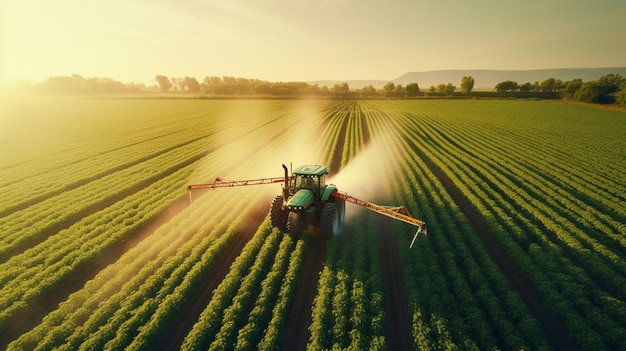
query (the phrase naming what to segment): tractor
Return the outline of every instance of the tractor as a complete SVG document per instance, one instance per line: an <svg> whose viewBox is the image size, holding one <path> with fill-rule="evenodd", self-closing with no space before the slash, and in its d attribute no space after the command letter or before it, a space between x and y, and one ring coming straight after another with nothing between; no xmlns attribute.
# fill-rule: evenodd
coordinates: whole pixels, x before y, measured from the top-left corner
<svg viewBox="0 0 626 351"><path fill-rule="evenodd" d="M303 165L294 170L290 178L287 174L287 169L285 165L285 183L282 194L276 196L270 209L270 221L273 227L296 234L301 234L309 225L318 228L322 238L327 239L333 235L337 235L345 217L345 201L331 195L338 188L332 184L325 184L325 177L328 173L326 166L312 165Z"/></svg>
<svg viewBox="0 0 626 351"><path fill-rule="evenodd" d="M328 239L332 236L338 234L345 217L345 203L349 202L386 216L411 224L418 227L410 246L411 248L420 232L426 234L426 223L412 217L407 208L403 206L382 206L359 199L337 189L335 184L326 184L325 178L328 173L327 167L319 165L304 165L297 168L290 175L287 166L283 164L284 176L279 177L232 181L216 178L214 183L190 185L187 188L191 202L191 191L195 189L206 189L279 183L283 183L282 192L274 198L269 212L271 225L285 232L290 232L294 234L302 234L310 225L324 239Z"/></svg>

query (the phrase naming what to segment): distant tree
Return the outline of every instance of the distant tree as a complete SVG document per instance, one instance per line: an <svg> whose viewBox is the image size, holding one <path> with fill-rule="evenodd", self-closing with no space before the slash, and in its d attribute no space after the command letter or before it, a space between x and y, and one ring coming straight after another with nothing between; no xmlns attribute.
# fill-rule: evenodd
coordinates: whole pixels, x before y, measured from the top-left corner
<svg viewBox="0 0 626 351"><path fill-rule="evenodd" d="M541 83L541 91L544 92L553 92L555 89L555 82L556 82L555 78L549 78L542 82Z"/></svg>
<svg viewBox="0 0 626 351"><path fill-rule="evenodd" d="M203 79L202 88L204 93L217 95L221 94L220 89L220 88L223 83L221 77L215 76L207 76Z"/></svg>
<svg viewBox="0 0 626 351"><path fill-rule="evenodd" d="M361 89L361 95L364 97L372 97L377 95L376 90L371 84Z"/></svg>
<svg viewBox="0 0 626 351"><path fill-rule="evenodd" d="M251 86L252 84L250 80L245 78L237 78L236 81L236 92L240 95L246 95L250 93L251 91Z"/></svg>
<svg viewBox="0 0 626 351"><path fill-rule="evenodd" d="M582 83L582 79L573 79L573 80L566 82L564 87L561 92L562 98L569 99L573 98L578 91L582 87L583 81Z"/></svg>
<svg viewBox="0 0 626 351"><path fill-rule="evenodd" d="M564 84L560 79L550 78L540 83L540 88L541 92L554 92L562 90L564 88Z"/></svg>
<svg viewBox="0 0 626 351"><path fill-rule="evenodd" d="M541 90L541 84L537 81L535 81L531 90L531 91L538 92Z"/></svg>
<svg viewBox="0 0 626 351"><path fill-rule="evenodd" d="M574 97L578 100L586 102L605 104L611 104L616 102L616 94L622 86L622 77L618 74L609 74L599 78L598 80L586 82L582 84L581 88L577 91Z"/></svg>
<svg viewBox="0 0 626 351"><path fill-rule="evenodd" d="M321 90L319 85L318 84L314 84L310 85L311 84L306 84L301 91L302 94L308 96L317 96L321 95Z"/></svg>
<svg viewBox="0 0 626 351"><path fill-rule="evenodd" d="M409 97L414 97L419 95L420 93L420 91L418 83L409 83L405 88L406 91L406 95Z"/></svg>
<svg viewBox="0 0 626 351"><path fill-rule="evenodd" d="M387 82L383 87L384 92L385 90L386 96L391 96L395 90L396 88L396 87L395 83L391 82Z"/></svg>
<svg viewBox="0 0 626 351"><path fill-rule="evenodd" d="M444 96L448 96L453 95L453 94L456 89L456 85L455 87L452 83L442 84L444 83L437 85L436 89L436 93L437 93Z"/></svg>
<svg viewBox="0 0 626 351"><path fill-rule="evenodd" d="M496 91L501 93L506 92L511 92L516 91L520 88L519 87L518 83L510 80L509 80L498 83L495 87Z"/></svg>
<svg viewBox="0 0 626 351"><path fill-rule="evenodd" d="M253 91L255 94L262 95L270 95L271 93L271 84L268 82L261 82L254 85Z"/></svg>
<svg viewBox="0 0 626 351"><path fill-rule="evenodd" d="M615 95L616 100L615 102L620 105L625 106L626 106L626 79L624 79L622 83L622 87L620 91L618 91Z"/></svg>
<svg viewBox="0 0 626 351"><path fill-rule="evenodd" d="M406 89L401 84L397 84L393 93L393 96L398 97L405 97L406 95Z"/></svg>
<svg viewBox="0 0 626 351"><path fill-rule="evenodd" d="M37 85L37 90L47 93L60 94L121 94L131 92L122 82L107 77L101 78L97 77L85 78L78 74L74 74L70 76L63 76L51 77Z"/></svg>
<svg viewBox="0 0 626 351"><path fill-rule="evenodd" d="M438 84L435 89L435 92L441 95L444 95L446 91L446 84L440 83L442 84Z"/></svg>
<svg viewBox="0 0 626 351"><path fill-rule="evenodd" d="M474 78L470 76L463 76L461 82L461 90L464 95L469 96L474 86Z"/></svg>
<svg viewBox="0 0 626 351"><path fill-rule="evenodd" d="M521 93L528 93L533 90L533 85L529 82L528 82L519 86L519 88L518 88Z"/></svg>
<svg viewBox="0 0 626 351"><path fill-rule="evenodd" d="M182 86L184 91L192 93L198 93L201 91L200 86L200 84L196 78L187 76L183 79Z"/></svg>
<svg viewBox="0 0 626 351"><path fill-rule="evenodd" d="M336 95L337 94L345 94L349 92L349 84L346 82L342 82L344 83L340 83L334 84L333 89Z"/></svg>
<svg viewBox="0 0 626 351"><path fill-rule="evenodd" d="M168 91L172 86L172 84L169 79L169 78L163 75L156 75L155 79L157 82L161 90L164 92Z"/></svg>
<svg viewBox="0 0 626 351"><path fill-rule="evenodd" d="M180 91L184 90L183 87L183 78L171 77L170 80L175 91Z"/></svg>
<svg viewBox="0 0 626 351"><path fill-rule="evenodd" d="M271 84L271 88L270 90L272 95L277 96L290 96L295 95L297 94L297 90L295 85L287 83L279 82L280 83L275 83Z"/></svg>
<svg viewBox="0 0 626 351"><path fill-rule="evenodd" d="M456 90L456 86L451 83L447 83L445 87L445 94L446 96L450 96L453 95L455 90Z"/></svg>

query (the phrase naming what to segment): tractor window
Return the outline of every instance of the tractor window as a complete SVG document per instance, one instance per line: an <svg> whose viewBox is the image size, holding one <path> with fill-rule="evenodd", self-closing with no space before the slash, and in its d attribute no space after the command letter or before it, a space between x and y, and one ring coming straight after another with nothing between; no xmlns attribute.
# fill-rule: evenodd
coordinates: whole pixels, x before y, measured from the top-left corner
<svg viewBox="0 0 626 351"><path fill-rule="evenodd" d="M295 183L296 189L300 189L304 188L314 190L312 191L318 192L319 190L319 181L318 177L303 176L297 175L295 181Z"/></svg>

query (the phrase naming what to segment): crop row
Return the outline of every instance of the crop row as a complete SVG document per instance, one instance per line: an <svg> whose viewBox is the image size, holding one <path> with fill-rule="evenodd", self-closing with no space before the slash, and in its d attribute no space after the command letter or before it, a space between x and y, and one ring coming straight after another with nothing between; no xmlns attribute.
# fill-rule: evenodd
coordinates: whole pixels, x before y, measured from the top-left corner
<svg viewBox="0 0 626 351"><path fill-rule="evenodd" d="M52 162L53 155L67 156L71 167L90 164L88 154L110 160L109 164L51 185L50 191L59 193L1 218L3 231L36 234L58 225L43 242L0 264L0 329L8 328L15 317L42 302L82 269L113 249L126 251L62 303L31 330L11 344L9 349L154 349L180 317L178 313L229 244L240 239L237 231L259 207L269 205L269 196L258 188L226 189L195 196L194 202L157 230L139 238L135 234L183 194L188 181L211 181L216 175L232 179L262 176L270 159L273 177L280 173L280 162L291 160L334 165L337 170L347 169L360 154L368 153L369 168L347 182L361 183L368 201L407 205L413 215L428 222L429 235L419 237L412 249L408 249L414 228L402 223L379 221L376 214L357 212L345 224L343 234L329 240L311 315L309 348L384 349L392 344L387 338L389 317L385 312L381 231L389 231L400 254L403 282L395 282L406 294L406 305L393 307L408 310L414 348L547 349L545 334L487 252L474 229L425 162L426 157L443 170L483 216L492 233L531 282L553 314L566 325L569 335L584 348L622 348L626 312L624 305L624 209L618 205L625 197L616 178L620 168L600 156L597 169L583 162L586 154L580 148L570 154L564 148L576 146L571 136L562 141L545 133L538 139L527 124L479 117L481 101L448 102L458 109L438 109L440 101L393 102L369 101L307 101L175 102L178 113L155 114L162 129L170 118L177 126L169 137L151 133L148 115L131 121L128 134L119 116L115 127L68 141L51 151L41 171L62 172L64 162ZM222 280L182 345L184 349L277 349L282 346L287 320L309 241L270 228L266 217ZM108 157L136 148L145 150L124 160L131 163L126 171ZM0 169L1 174L34 168L34 159ZM97 138L119 132L129 139L116 150L115 143ZM586 140L591 150L605 150L615 140L596 143ZM20 240L3 233L0 241L16 244ZM85 178L85 185L63 188ZM41 178L35 172L23 185ZM70 205L69 198L80 198L80 205ZM449 110L467 114L463 120ZM179 113L182 105L190 111Z"/></svg>
<svg viewBox="0 0 626 351"><path fill-rule="evenodd" d="M186 290L211 263L215 256L233 237L233 228L237 226L236 213L224 207L219 211L207 211L206 206L195 206L183 216L177 216L150 236L151 240L142 242L132 249L117 262L102 271L82 289L60 304L59 308L46 316L41 324L17 340L14 345L23 348L38 347L45 349L56 347L65 343L73 349L94 347L101 348L116 337L128 337L133 333L122 333L121 330L129 330L131 321L127 316L133 316L133 320L150 317L156 307L145 302L159 302L160 308L173 308L177 304L163 302L176 298L175 290ZM192 273L191 266L195 269L195 278ZM224 205L227 201L222 201L217 206ZM160 322L167 323L167 317Z"/></svg>
<svg viewBox="0 0 626 351"><path fill-rule="evenodd" d="M413 249L408 250L411 235L398 235L399 249L403 259L403 267L408 301L412 319L414 345L419 348L451 347L455 345L476 346L480 348L498 347L503 348L545 348L545 341L537 324L529 314L518 295L511 291L507 281L491 260L464 217L432 173L427 170L425 164L411 144L411 127L397 123L403 118L372 104L367 110L376 111L379 121L387 121L386 131L396 137L388 138L397 142L387 145L388 157L395 161L396 181L387 185L388 191L397 202L406 204L412 212L428 222L430 235L420 237ZM397 230L402 232L401 226L396 225ZM393 155L402 155L401 159Z"/></svg>
<svg viewBox="0 0 626 351"><path fill-rule="evenodd" d="M154 119L148 128L140 124L135 126L133 122L146 122L136 116L127 116L126 123L121 126L113 122L101 131L90 130L87 134L71 139L66 136L55 141L61 143L66 139L74 140L75 145L71 148L57 151L45 150L48 154L2 171L2 203L6 205L14 205L16 200L27 201L32 197L39 198L47 193L65 189L72 184L85 183L84 179L96 178L112 166L133 164L137 160L176 145L182 140L189 141L209 134L209 128L193 126L199 121L188 116L184 119L171 117ZM112 120L106 116L96 117L87 115L80 119L95 119L93 123ZM53 119L59 117L54 114L49 117ZM62 114L57 110L55 114Z"/></svg>
<svg viewBox="0 0 626 351"><path fill-rule="evenodd" d="M285 325L298 274L306 251L306 242L302 239L296 241L289 235L275 230L269 231L266 222L243 249L242 253L233 264L228 274L217 288L211 300L181 347L188 350L204 349L277 349L282 345ZM337 117L336 111L331 109L327 113L324 118L330 121L322 131L322 139L340 131L343 124ZM314 148L313 154L321 154L324 152ZM273 142L274 146L282 144L280 139Z"/></svg>
<svg viewBox="0 0 626 351"><path fill-rule="evenodd" d="M55 289L79 267L93 260L107 248L122 240L137 230L169 205L178 196L178 190L184 186L184 181L191 171L190 167L182 169L144 189L128 197L126 201L117 203L106 209L83 218L70 227L61 231L39 245L5 262L0 277L2 284L0 303L2 310L0 314L0 326L4 327L13 315L19 313L49 291Z"/></svg>
<svg viewBox="0 0 626 351"><path fill-rule="evenodd" d="M382 291L382 276L379 249L379 238L373 230L371 215L360 213L354 224L345 224L341 235L331 238L327 245L326 256L318 283L318 290L313 302L312 323L308 328L310 332L310 339L307 347L313 349L386 349L384 324L385 316ZM363 120L358 102L352 101L345 103L342 107L343 112L337 113L335 126L327 128L330 146L342 145L341 155L333 147L327 148L328 164L336 162L344 167L363 149L365 142ZM335 160L340 156L340 163Z"/></svg>
<svg viewBox="0 0 626 351"><path fill-rule="evenodd" d="M61 192L57 195L35 204L23 210L14 212L0 219L0 227L5 234L0 241L0 258L11 250L48 233L53 235L54 228L65 226L81 218L81 214L85 215L131 193L141 186L165 176L189 160L205 152L207 145L207 140L201 139L195 142L170 151L127 168L103 176L77 188Z"/></svg>
<svg viewBox="0 0 626 351"><path fill-rule="evenodd" d="M382 284L382 276L379 249L379 236L373 230L373 220L371 214L365 214L357 224L344 228L340 236L332 238L329 242L324 265L318 283L318 292L315 298L312 314L312 323L309 327L311 335L308 346L312 349L363 349L382 350L386 349Z"/></svg>
<svg viewBox="0 0 626 351"><path fill-rule="evenodd" d="M576 204L557 191L563 188L552 184L552 172L541 169L540 162L535 167L527 167L528 154L536 152L515 145L516 139L481 138L479 133L484 133L479 125L472 128L462 127L427 116L409 114L403 126L404 130L415 130L410 139L442 168L446 171L464 193L481 211L518 265L533 282L555 315L564 320L572 338L584 348L592 348L601 345L620 348L623 341L619 336L624 330L623 285L622 269L615 253L620 252L620 245L596 233L595 239L586 234L595 230L585 230L586 223L578 222L584 207ZM561 161L558 165L574 173L576 167ZM585 185L577 185L578 192L586 192ZM587 217L593 219L593 212L584 211Z"/></svg>
<svg viewBox="0 0 626 351"><path fill-rule="evenodd" d="M129 345L144 347L155 341L156 331L166 327L174 314L213 259L233 237L232 229L238 221L234 219L235 214L245 215L249 210L235 210L226 199L225 202L210 202L226 220L222 222L210 220L197 229L205 216L196 216L183 213L188 222L178 219L174 229L163 230L171 236L177 230L187 234L174 242L189 249L174 252L175 244L168 244L169 249L154 257L167 244L156 241L151 247L150 240L140 240L146 243L146 255L132 251L121 256L122 272L118 268L106 269L83 289L72 296L46 318L42 324L23 336L19 343L40 343L54 346L66 337L71 347L96 343L100 346ZM258 128L252 123L237 133L202 159L155 181L146 188L123 198L106 208L77 220L74 224L33 248L11 258L2 265L7 268L3 274L3 302L2 323L10 323L12 316L28 310L28 306L54 291L78 269L90 264L98 255L129 238L182 194L188 179L212 179L223 168L235 170L239 167L240 158L234 158L232 153L223 151L230 144L237 144L240 136L246 136L246 142L257 155L269 152L267 138L279 141L287 138L284 131L294 127L296 123L281 123L281 115L263 122L269 129ZM215 241L213 235L201 243L197 241L215 228L222 228L228 222L231 229L218 229L227 233ZM218 140L217 136L196 146L196 152L207 153L206 148ZM194 158L192 149L177 152L180 157ZM217 132L231 134L237 126L234 124ZM162 159L154 162L153 170L167 165ZM257 206L261 198L250 198L250 208ZM193 255L182 263L181 259L186 258L194 244ZM76 313L68 315L67 308L74 309ZM134 254L142 258L129 260ZM139 273L134 279L131 275L133 271ZM103 324L110 324L112 328L104 328ZM277 315L275 325L281 324ZM113 327L121 328L112 334ZM204 208L209 214L215 210ZM93 288L104 293L94 293ZM108 288L103 290L98 289L104 285ZM280 291L284 297L286 288ZM87 299L83 306L81 298Z"/></svg>

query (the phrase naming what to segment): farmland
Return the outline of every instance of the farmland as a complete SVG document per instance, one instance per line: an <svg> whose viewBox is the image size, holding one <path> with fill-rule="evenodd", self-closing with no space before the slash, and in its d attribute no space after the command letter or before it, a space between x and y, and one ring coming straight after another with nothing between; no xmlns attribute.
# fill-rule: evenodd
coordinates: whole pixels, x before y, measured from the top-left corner
<svg viewBox="0 0 626 351"><path fill-rule="evenodd" d="M626 124L626 114L583 106L535 101L426 100L223 100L69 99L2 102L0 182L0 349L185 349L455 349L626 349ZM406 205L414 216L428 222L428 235L420 235L410 250L414 227L350 207L342 233L324 243L308 235L294 236L270 227L267 212L279 185L196 192L190 204L186 192L187 184L210 182L217 177L239 179L281 176L281 163L328 165L330 181L348 193L383 205Z"/></svg>

